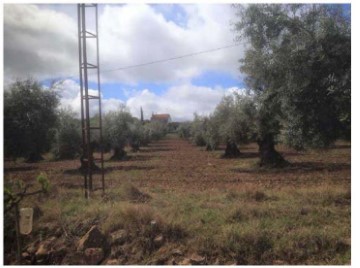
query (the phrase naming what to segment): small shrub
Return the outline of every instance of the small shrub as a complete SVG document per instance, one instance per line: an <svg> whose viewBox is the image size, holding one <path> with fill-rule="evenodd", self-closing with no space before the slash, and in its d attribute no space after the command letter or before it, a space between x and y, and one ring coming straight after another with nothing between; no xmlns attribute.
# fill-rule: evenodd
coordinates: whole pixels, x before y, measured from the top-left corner
<svg viewBox="0 0 360 268"><path fill-rule="evenodd" d="M260 191L256 191L253 196L254 199L259 202L262 201L266 200L267 198L266 194L265 193Z"/></svg>
<svg viewBox="0 0 360 268"><path fill-rule="evenodd" d="M264 231L254 230L241 231L234 228L226 235L223 248L224 253L235 257L237 263L242 264L266 264L271 262L268 258L272 250L273 246L273 242L272 238L270 234Z"/></svg>
<svg viewBox="0 0 360 268"><path fill-rule="evenodd" d="M239 194L236 192L232 190L230 190L226 195L226 197L225 198L230 201L231 201L235 200L239 198Z"/></svg>
<svg viewBox="0 0 360 268"><path fill-rule="evenodd" d="M245 213L239 208L238 208L234 211L233 211L228 219L229 222L241 222L247 219L247 215L245 215Z"/></svg>
<svg viewBox="0 0 360 268"><path fill-rule="evenodd" d="M141 192L141 191L131 184L129 183L127 183L123 185L122 190L122 194L123 198L132 202L139 203L144 203L148 202L151 198L151 197L149 194Z"/></svg>

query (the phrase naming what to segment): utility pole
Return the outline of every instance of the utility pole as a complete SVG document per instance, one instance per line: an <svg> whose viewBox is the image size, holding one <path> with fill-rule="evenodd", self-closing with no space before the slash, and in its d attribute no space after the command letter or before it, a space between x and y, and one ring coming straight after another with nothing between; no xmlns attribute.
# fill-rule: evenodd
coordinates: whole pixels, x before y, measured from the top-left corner
<svg viewBox="0 0 360 268"><path fill-rule="evenodd" d="M103 152L102 129L101 95L100 84L99 48L98 29L98 9L97 4L77 4L78 18L78 37L79 63L81 106L82 147L83 150L81 158L81 167L84 177L85 198L89 198L90 194L93 190L96 190L93 185L94 168L99 169L95 164L95 162L100 162L101 185L100 189L105 193L104 168ZM100 157L94 157L94 141L92 141L94 131L98 131L98 135L100 146ZM86 21L86 14L89 12L95 12L95 18L94 33L89 30L91 21ZM97 89L97 94L91 95L89 93L89 76L92 76L92 82L96 79ZM98 117L94 117L93 120L90 120L90 108L96 101L98 105ZM91 40L96 42L96 55L89 55L88 44ZM97 59L95 64L93 64L88 62L88 57Z"/></svg>

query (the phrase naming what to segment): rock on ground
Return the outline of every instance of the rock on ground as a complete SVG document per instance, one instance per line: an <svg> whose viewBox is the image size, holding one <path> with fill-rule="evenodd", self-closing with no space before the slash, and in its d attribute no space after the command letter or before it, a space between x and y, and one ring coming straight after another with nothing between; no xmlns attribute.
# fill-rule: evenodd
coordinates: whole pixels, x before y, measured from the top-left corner
<svg viewBox="0 0 360 268"><path fill-rule="evenodd" d="M105 235L99 230L97 226L93 225L90 230L79 240L77 250L79 251L83 251L88 248L101 248L105 251L108 247L107 239Z"/></svg>
<svg viewBox="0 0 360 268"><path fill-rule="evenodd" d="M104 258L104 252L102 248L86 248L84 254L86 263L89 265L95 265L100 264L100 263Z"/></svg>

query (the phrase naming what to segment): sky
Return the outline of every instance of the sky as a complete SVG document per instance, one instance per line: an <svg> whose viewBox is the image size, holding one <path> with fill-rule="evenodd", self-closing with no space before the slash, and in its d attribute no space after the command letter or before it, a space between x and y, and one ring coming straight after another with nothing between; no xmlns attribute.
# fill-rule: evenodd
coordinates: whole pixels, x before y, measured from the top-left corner
<svg viewBox="0 0 360 268"><path fill-rule="evenodd" d="M243 77L239 71L239 59L243 56L244 42L235 42L236 34L233 29L233 24L236 20L235 10L228 4L99 4L99 51L101 76L102 108L104 112L118 109L121 104L125 104L133 116L140 117L140 107L143 108L145 120L150 118L152 113L169 113L174 121L192 120L194 113L203 114L211 113L224 95L244 89ZM79 115L80 109L77 32L77 6L73 4L4 4L4 82L5 86L18 78L34 77L47 86L53 81L62 81L55 86L61 97L61 107L66 108L70 107ZM166 59L199 52L222 48L226 48L179 59L125 70L113 70L124 67ZM88 41L88 61L95 63L96 50L95 41ZM93 30L95 26L94 13L90 10L86 15L88 20L87 27ZM90 76L90 90L97 89L96 76L94 72ZM94 112L98 107L92 104L91 108Z"/></svg>

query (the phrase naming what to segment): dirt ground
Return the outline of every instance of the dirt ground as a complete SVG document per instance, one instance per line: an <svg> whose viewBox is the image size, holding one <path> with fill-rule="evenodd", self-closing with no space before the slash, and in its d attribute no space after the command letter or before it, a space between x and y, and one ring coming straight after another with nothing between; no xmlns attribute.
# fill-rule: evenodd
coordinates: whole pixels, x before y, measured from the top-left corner
<svg viewBox="0 0 360 268"><path fill-rule="evenodd" d="M351 148L349 143L339 142L330 149L319 151L296 152L283 146L277 148L292 165L283 169L262 169L257 167L258 156L256 144L245 145L240 147L241 157L236 159L221 159L222 149L212 152L207 151L173 135L168 135L165 139L155 142L135 153L128 153L130 157L128 161L110 161L110 154L105 154L105 184L107 193L114 191L126 182L131 184L152 197L152 201L147 204L164 217L187 224L197 217L195 214L186 219L174 216L173 211L183 205L182 200L195 199L204 200L199 207L213 208L210 212L222 213L222 210L236 208L234 203L223 203L223 196L235 193L261 192L278 199L285 198L281 206L286 206L286 197L300 203L304 196L309 197L314 191L330 193L336 199L338 192L345 193L350 191L351 185ZM48 197L55 203L58 196L67 191L76 191L82 195L83 191L83 178L78 169L81 163L77 160L57 161L45 161L38 163L31 163L4 161L4 175L5 181L20 179L29 184L36 186L36 176L41 172L45 172L49 178L53 193ZM347 257L341 257L335 261L323 261L325 257L319 260L310 254L309 263L347 263L351 260ZM346 203L346 226L341 236L350 237L350 204ZM335 201L325 209L331 209L333 214L342 211L344 207L335 206ZM94 179L95 188L100 186L100 176L95 174ZM125 264L147 263L142 259L138 261L129 261ZM199 249L198 254L213 254L217 256L225 253L205 253ZM100 198L100 192L95 192L93 198ZM211 220L203 226L214 226ZM294 263L308 263L299 257L299 261ZM233 224L225 228L232 228L238 226ZM303 197L295 199L299 192ZM256 210L264 207L257 207L251 203ZM197 228L188 228L196 232ZM281 257L281 253L277 253L277 258ZM301 205L295 209L303 209ZM234 257L239 264L239 258ZM224 219L223 225L228 224ZM215 200L219 196L219 203ZM322 217L317 214L313 217ZM241 198L237 202L243 202ZM185 249L189 245L185 243ZM316 207L315 211L321 210Z"/></svg>

